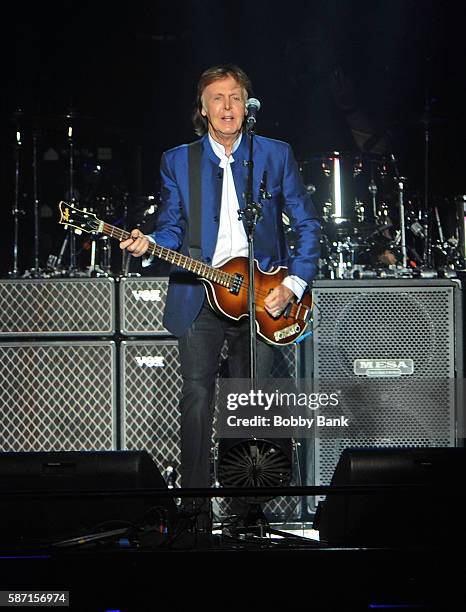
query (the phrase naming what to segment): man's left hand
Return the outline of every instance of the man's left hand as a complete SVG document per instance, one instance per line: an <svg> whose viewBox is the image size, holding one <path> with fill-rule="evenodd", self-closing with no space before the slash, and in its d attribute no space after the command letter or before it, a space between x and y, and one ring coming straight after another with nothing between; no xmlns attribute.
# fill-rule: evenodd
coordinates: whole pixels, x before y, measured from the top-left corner
<svg viewBox="0 0 466 612"><path fill-rule="evenodd" d="M267 312L274 318L278 318L290 302L295 296L292 290L282 284L274 288L264 301L264 305Z"/></svg>

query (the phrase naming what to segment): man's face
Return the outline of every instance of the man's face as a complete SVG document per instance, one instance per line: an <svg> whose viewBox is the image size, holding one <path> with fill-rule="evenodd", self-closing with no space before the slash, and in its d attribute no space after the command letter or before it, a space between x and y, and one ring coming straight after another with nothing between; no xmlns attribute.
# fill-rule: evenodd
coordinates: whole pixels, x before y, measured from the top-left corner
<svg viewBox="0 0 466 612"><path fill-rule="evenodd" d="M209 132L214 137L227 138L236 137L241 130L245 114L245 97L246 93L232 76L228 77L214 81L205 88L202 95L202 115L207 118L209 125Z"/></svg>

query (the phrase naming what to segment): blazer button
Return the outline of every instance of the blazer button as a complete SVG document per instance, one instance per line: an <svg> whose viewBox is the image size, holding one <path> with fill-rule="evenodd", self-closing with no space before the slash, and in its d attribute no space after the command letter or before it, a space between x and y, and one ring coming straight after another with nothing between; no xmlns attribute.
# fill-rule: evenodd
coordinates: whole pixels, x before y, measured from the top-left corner
<svg viewBox="0 0 466 612"><path fill-rule="evenodd" d="M210 257L206 257L205 260L207 263L211 263L211 259Z"/></svg>
<svg viewBox="0 0 466 612"><path fill-rule="evenodd" d="M216 214L216 216L214 216L214 222L218 223L219 222L219 218Z"/></svg>

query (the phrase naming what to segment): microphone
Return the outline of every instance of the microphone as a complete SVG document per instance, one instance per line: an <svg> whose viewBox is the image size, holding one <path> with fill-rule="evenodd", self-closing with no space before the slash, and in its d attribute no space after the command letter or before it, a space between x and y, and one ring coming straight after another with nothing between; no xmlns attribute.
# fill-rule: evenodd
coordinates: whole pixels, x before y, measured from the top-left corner
<svg viewBox="0 0 466 612"><path fill-rule="evenodd" d="M255 130L256 120L256 116L261 107L260 101L254 98L248 98L246 105L247 112L246 121L246 131L249 133Z"/></svg>

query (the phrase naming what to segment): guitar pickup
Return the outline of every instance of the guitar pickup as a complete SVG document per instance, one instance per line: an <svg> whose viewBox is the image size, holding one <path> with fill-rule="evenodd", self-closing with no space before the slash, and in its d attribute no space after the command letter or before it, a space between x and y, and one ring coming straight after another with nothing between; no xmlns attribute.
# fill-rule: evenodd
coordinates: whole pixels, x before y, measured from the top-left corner
<svg viewBox="0 0 466 612"><path fill-rule="evenodd" d="M243 275L239 274L240 273L235 273L232 281L229 288L229 292L235 295L238 295L243 283L244 279Z"/></svg>

